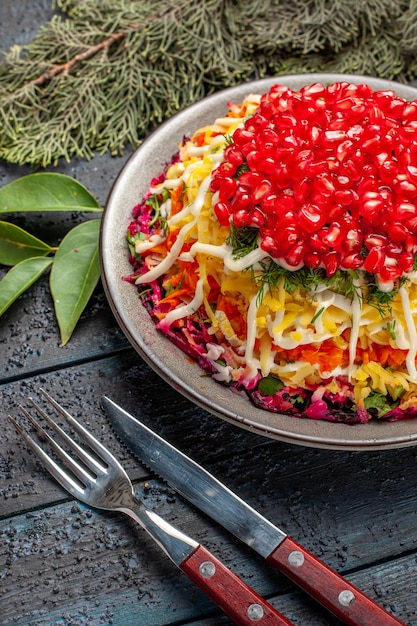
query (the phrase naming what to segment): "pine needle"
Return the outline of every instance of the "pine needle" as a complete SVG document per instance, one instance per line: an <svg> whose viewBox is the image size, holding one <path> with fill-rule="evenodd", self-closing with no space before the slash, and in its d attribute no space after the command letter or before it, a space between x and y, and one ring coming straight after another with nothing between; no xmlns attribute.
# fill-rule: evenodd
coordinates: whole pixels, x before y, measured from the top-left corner
<svg viewBox="0 0 417 626"><path fill-rule="evenodd" d="M313 71L327 71L366 74L402 81L412 80L417 72L417 2L394 0L269 0L55 0L61 13L44 25L29 45L12 47L0 65L0 157L10 162L44 167L62 158L68 161L74 156L90 159L97 153L122 154L126 146L136 147L150 130L178 111L216 90L264 76Z"/></svg>

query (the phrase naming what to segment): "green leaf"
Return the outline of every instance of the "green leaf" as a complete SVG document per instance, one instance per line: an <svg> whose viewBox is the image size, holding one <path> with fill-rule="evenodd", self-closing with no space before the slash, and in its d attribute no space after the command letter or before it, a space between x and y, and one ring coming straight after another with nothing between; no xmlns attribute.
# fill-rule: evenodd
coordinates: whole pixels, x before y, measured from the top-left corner
<svg viewBox="0 0 417 626"><path fill-rule="evenodd" d="M380 418L382 417L390 410L396 405L391 404L387 401L387 397L380 393L373 390L364 400L364 404L365 408L373 414Z"/></svg>
<svg viewBox="0 0 417 626"><path fill-rule="evenodd" d="M279 391L285 386L280 379L272 375L268 375L260 380L258 385L258 389L263 396L272 396Z"/></svg>
<svg viewBox="0 0 417 626"><path fill-rule="evenodd" d="M77 181L70 177L59 173L51 173L43 172L25 176L6 185L0 189L0 214L13 212L62 211L85 211L102 212L101 208L97 201L87 189Z"/></svg>
<svg viewBox="0 0 417 626"><path fill-rule="evenodd" d="M32 235L23 229L13 224L4 221L0 221L0 264L11 266L15 265L26 259L41 256L47 256L53 249L47 244Z"/></svg>
<svg viewBox="0 0 417 626"><path fill-rule="evenodd" d="M62 346L68 342L77 323L95 288L100 277L100 270L98 248L100 220L92 220L80 224L72 229L65 237L59 247L55 256L50 278L50 289L54 301L55 311L61 335Z"/></svg>
<svg viewBox="0 0 417 626"><path fill-rule="evenodd" d="M11 304L40 277L52 263L52 258L36 257L24 260L10 269L0 282L0 316L4 313Z"/></svg>

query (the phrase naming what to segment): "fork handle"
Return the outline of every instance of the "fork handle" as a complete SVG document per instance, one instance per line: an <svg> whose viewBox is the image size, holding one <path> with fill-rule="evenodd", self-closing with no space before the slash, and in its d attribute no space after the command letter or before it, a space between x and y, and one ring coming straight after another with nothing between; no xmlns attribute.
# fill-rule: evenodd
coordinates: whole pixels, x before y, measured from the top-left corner
<svg viewBox="0 0 417 626"><path fill-rule="evenodd" d="M180 569L203 591L236 623L243 626L252 626L256 625L269 626L294 626L291 622L216 558L204 546L198 545L194 551L179 565Z"/></svg>
<svg viewBox="0 0 417 626"><path fill-rule="evenodd" d="M131 517L145 529L177 567L182 571L236 623L240 626L295 626L258 594L205 548L196 541L173 526L154 511L147 509L142 502L134 496L128 505L118 509Z"/></svg>

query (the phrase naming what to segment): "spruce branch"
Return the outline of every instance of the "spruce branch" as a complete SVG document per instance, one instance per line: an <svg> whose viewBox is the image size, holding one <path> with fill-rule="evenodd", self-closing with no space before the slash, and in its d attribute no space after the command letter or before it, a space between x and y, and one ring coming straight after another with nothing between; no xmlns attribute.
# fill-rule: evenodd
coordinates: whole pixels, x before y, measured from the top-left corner
<svg viewBox="0 0 417 626"><path fill-rule="evenodd" d="M11 48L0 64L0 157L10 162L43 166L76 156L88 159L97 153L121 154L127 145L136 147L151 128L175 113L215 90L267 75L321 71L360 73L404 81L413 79L417 69L416 0L295 0L55 0L62 15L54 16L27 46Z"/></svg>
<svg viewBox="0 0 417 626"><path fill-rule="evenodd" d="M101 51L108 51L108 50L112 44L126 37L127 32L118 32L111 35L98 44L94 45L80 53L75 55L72 59L64 63L54 65L39 76L32 80L32 84L35 86L40 86L53 78L53 77L62 72L67 74L71 72L76 65L92 57ZM132 28L136 28L133 25Z"/></svg>

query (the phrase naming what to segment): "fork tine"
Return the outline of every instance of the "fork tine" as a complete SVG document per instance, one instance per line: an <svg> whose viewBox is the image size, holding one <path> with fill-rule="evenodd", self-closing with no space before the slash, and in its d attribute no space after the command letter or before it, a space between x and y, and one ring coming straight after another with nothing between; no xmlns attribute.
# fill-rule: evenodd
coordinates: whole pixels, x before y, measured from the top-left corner
<svg viewBox="0 0 417 626"><path fill-rule="evenodd" d="M25 441L27 445L31 448L37 457L41 459L50 473L64 489L79 499L83 500L83 487L79 484L54 461L38 444L9 414L8 418L15 428Z"/></svg>
<svg viewBox="0 0 417 626"><path fill-rule="evenodd" d="M93 471L105 471L107 467L107 461L106 465L100 464L98 460L90 454L64 431L32 398L28 398L32 405L38 413L62 438L67 444L72 451L76 453L79 459L89 468ZM81 426L72 416L62 409L59 414L65 413L64 417L70 422L78 433L84 434L84 430ZM36 423L27 411L22 406L21 409L36 428ZM67 455L67 458L72 458ZM48 437L47 433L44 434Z"/></svg>
<svg viewBox="0 0 417 626"><path fill-rule="evenodd" d="M91 449L96 453L99 458L109 465L116 464L120 465L113 455L85 428L67 411L42 388L40 388L39 391L65 420L69 422L77 433L86 441ZM60 434L67 438L66 434L59 426L52 422L55 428L59 429ZM41 415L45 416L48 422L52 421L50 417L49 417L40 409L42 411ZM94 461L93 457L90 457L91 461ZM84 448L80 451L85 453ZM101 470L106 468L100 467Z"/></svg>
<svg viewBox="0 0 417 626"><path fill-rule="evenodd" d="M84 485L86 480L91 482L92 476L67 453L43 428L23 406L19 406L19 409L40 435L48 441L50 446L54 449L57 455L64 460L81 484ZM30 397L31 402L53 428L57 426L36 404ZM71 437L65 436L65 440L74 444L79 447L76 442L72 442Z"/></svg>

